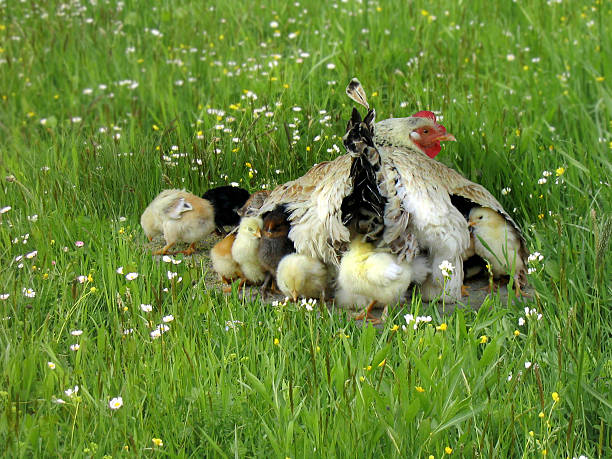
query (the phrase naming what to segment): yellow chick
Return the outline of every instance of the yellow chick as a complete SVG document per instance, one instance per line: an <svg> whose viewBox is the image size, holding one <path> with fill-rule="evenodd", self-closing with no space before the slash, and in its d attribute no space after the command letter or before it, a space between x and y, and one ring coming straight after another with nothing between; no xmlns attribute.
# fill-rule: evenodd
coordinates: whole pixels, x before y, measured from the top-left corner
<svg viewBox="0 0 612 459"><path fill-rule="evenodd" d="M334 304L341 307L350 309L355 310L366 308L370 304L370 300L366 297L362 295L357 294L338 286L335 292Z"/></svg>
<svg viewBox="0 0 612 459"><path fill-rule="evenodd" d="M215 229L214 216L214 210L210 202L184 190L171 189L162 191L144 211L141 217L141 225L149 240L162 233L166 241L166 245L160 250L154 252L154 254L166 254L178 241L190 244L189 248L180 252L190 256L195 250L195 244L210 234Z"/></svg>
<svg viewBox="0 0 612 459"><path fill-rule="evenodd" d="M489 262L494 278L510 274L514 268L514 277L517 294L521 293L520 288L526 281L525 257L522 239L517 231L504 217L494 210L486 207L476 207L470 210L468 222L474 236L475 253Z"/></svg>
<svg viewBox="0 0 612 459"><path fill-rule="evenodd" d="M231 250L232 257L238 264L243 275L240 287L242 287L247 280L254 284L261 283L264 279L266 274L259 261L258 253L263 221L260 217L243 217L240 223L236 237Z"/></svg>
<svg viewBox="0 0 612 459"><path fill-rule="evenodd" d="M292 253L294 254L285 255L278 264L276 281L278 287L282 293L296 301L298 297L311 298L321 298L324 294L327 284L327 270L325 265L319 260L306 255Z"/></svg>
<svg viewBox="0 0 612 459"><path fill-rule="evenodd" d="M385 305L392 304L400 300L406 292L411 282L422 283L431 271L426 259L422 257L418 257L409 262L403 262L399 263L396 256L381 249L376 249L372 244L359 240L354 240L350 245L348 251L342 256L338 277L338 287L344 290L341 295L360 295L367 298L370 302L363 314L358 315L357 319L369 318L375 321L379 321L370 316L370 312L376 303Z"/></svg>
<svg viewBox="0 0 612 459"><path fill-rule="evenodd" d="M232 256L232 247L236 238L235 233L231 233L220 241L212 248L210 253L213 269L224 283L229 284L236 278L242 278L243 276L239 266Z"/></svg>

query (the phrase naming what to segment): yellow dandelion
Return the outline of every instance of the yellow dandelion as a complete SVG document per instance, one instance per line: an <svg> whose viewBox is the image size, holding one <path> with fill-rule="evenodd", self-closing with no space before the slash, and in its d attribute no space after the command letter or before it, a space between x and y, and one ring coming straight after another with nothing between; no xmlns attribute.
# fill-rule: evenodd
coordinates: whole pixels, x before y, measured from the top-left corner
<svg viewBox="0 0 612 459"><path fill-rule="evenodd" d="M547 450L545 449L543 450L542 451L542 455L545 456L547 455Z"/></svg>
<svg viewBox="0 0 612 459"><path fill-rule="evenodd" d="M429 13L427 10L423 9L421 11L421 15L426 17L430 14Z"/></svg>
<svg viewBox="0 0 612 459"><path fill-rule="evenodd" d="M365 381L365 377L361 376L360 377L360 382L364 382Z"/></svg>
<svg viewBox="0 0 612 459"><path fill-rule="evenodd" d="M542 220L542 218L543 220L545 216L542 212L542 214L538 214L538 219Z"/></svg>
<svg viewBox="0 0 612 459"><path fill-rule="evenodd" d="M153 127L152 125L153 130L158 131L159 129L159 127L158 126L154 124Z"/></svg>
<svg viewBox="0 0 612 459"><path fill-rule="evenodd" d="M534 431L530 430L532 431L529 431L529 435L532 437L534 437L535 434Z"/></svg>
<svg viewBox="0 0 612 459"><path fill-rule="evenodd" d="M545 413L543 412L541 412L538 414L539 418L543 419L545 417Z"/></svg>
<svg viewBox="0 0 612 459"><path fill-rule="evenodd" d="M89 275L88 273L87 279L89 282L93 282L94 278L93 280L93 277L91 273Z"/></svg>
<svg viewBox="0 0 612 459"><path fill-rule="evenodd" d="M154 445L158 447L162 447L163 446L163 442L162 439L158 438L153 438L152 441Z"/></svg>
<svg viewBox="0 0 612 459"><path fill-rule="evenodd" d="M488 337L486 335L482 335L480 338L480 344L486 344L488 341Z"/></svg>
<svg viewBox="0 0 612 459"><path fill-rule="evenodd" d="M279 346L280 342L278 338L274 338L274 342L273 342L275 346Z"/></svg>
<svg viewBox="0 0 612 459"><path fill-rule="evenodd" d="M372 93L372 97L377 97L378 96L378 92L376 91Z"/></svg>
<svg viewBox="0 0 612 459"><path fill-rule="evenodd" d="M48 279L49 275L48 273L44 273L43 275L43 279L46 279L44 280Z"/></svg>
<svg viewBox="0 0 612 459"><path fill-rule="evenodd" d="M370 371L372 368L371 364L370 366L369 364L365 369L368 371Z"/></svg>
<svg viewBox="0 0 612 459"><path fill-rule="evenodd" d="M449 455L451 454L453 450L448 446L446 446L445 449L445 453Z"/></svg>
<svg viewBox="0 0 612 459"><path fill-rule="evenodd" d="M283 83L283 88L288 89L289 88L289 84L285 83L284 85Z"/></svg>
<svg viewBox="0 0 612 459"><path fill-rule="evenodd" d="M436 327L436 330L442 331L446 331L447 329L448 328L446 323L444 323L440 324L440 325Z"/></svg>
<svg viewBox="0 0 612 459"><path fill-rule="evenodd" d="M95 287L91 287L90 290L91 293L95 293L97 290L97 288Z"/></svg>
<svg viewBox="0 0 612 459"><path fill-rule="evenodd" d="M552 392L552 400L553 398L554 402L558 402L560 401L560 397L558 393L556 392Z"/></svg>
<svg viewBox="0 0 612 459"><path fill-rule="evenodd" d="M564 167L560 167L555 170L556 176L560 176L564 174L565 173L565 169Z"/></svg>
<svg viewBox="0 0 612 459"><path fill-rule="evenodd" d="M519 330L515 330L514 332L514 336L518 336L520 335L520 331Z"/></svg>
<svg viewBox="0 0 612 459"><path fill-rule="evenodd" d="M416 391L420 393L426 392L425 391L425 389L421 386L416 386Z"/></svg>
<svg viewBox="0 0 612 459"><path fill-rule="evenodd" d="M383 8L382 10L382 7L378 6L377 8L376 6L376 11L378 12L382 12Z"/></svg>
<svg viewBox="0 0 612 459"><path fill-rule="evenodd" d="M391 329L391 331L397 331L399 329L399 325L395 324Z"/></svg>
<svg viewBox="0 0 612 459"><path fill-rule="evenodd" d="M249 162L245 162L245 166L251 168L252 168L252 164Z"/></svg>
<svg viewBox="0 0 612 459"><path fill-rule="evenodd" d="M311 147L309 146L307 146L306 149L307 152L310 152L311 151Z"/></svg>

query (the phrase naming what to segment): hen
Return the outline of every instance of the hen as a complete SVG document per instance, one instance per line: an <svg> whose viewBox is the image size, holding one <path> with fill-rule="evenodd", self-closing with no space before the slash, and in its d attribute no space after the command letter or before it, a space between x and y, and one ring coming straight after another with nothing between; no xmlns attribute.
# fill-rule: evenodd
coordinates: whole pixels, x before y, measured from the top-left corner
<svg viewBox="0 0 612 459"><path fill-rule="evenodd" d="M423 300L430 300L443 293L448 301L454 301L460 298L463 278L462 255L469 249L470 237L466 219L464 213L477 206L491 209L498 213L516 230L522 251L526 252L524 240L517 225L490 192L482 186L467 179L457 172L433 159L440 150L440 141L456 139L437 123L433 112L420 112L411 117L387 119L376 123L374 141L382 159L383 183L379 186L389 202L385 210L385 232L382 239L402 258L409 258L418 254L418 248L402 240L405 234L414 234L419 247L429 251L433 272L421 289ZM439 265L445 260L449 261L456 269L446 284ZM350 97L362 104L361 98L349 92Z"/></svg>

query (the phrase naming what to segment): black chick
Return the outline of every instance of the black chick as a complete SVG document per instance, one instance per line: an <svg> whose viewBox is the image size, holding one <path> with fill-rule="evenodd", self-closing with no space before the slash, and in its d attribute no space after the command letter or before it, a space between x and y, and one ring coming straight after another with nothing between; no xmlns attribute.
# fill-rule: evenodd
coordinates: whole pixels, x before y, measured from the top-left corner
<svg viewBox="0 0 612 459"><path fill-rule="evenodd" d="M201 196L210 202L214 209L214 220L217 231L224 235L226 234L224 226L236 226L240 223L240 218L236 211L241 208L250 197L250 193L243 188L230 186L222 186L210 189Z"/></svg>
<svg viewBox="0 0 612 459"><path fill-rule="evenodd" d="M263 225L259 247L258 255L260 263L267 274L262 287L262 294L266 292L267 287L276 275L277 268L280 261L285 255L295 252L293 242L289 239L288 234L290 230L289 216L284 206L281 205L263 215Z"/></svg>

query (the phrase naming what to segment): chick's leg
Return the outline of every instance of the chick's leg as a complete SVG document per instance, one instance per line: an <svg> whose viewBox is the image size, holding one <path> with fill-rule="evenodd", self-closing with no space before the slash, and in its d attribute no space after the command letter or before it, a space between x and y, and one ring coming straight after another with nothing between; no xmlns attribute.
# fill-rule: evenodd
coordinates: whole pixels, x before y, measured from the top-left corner
<svg viewBox="0 0 612 459"><path fill-rule="evenodd" d="M188 248L182 251L181 251L177 253L182 253L187 256L191 255L192 254L196 251L195 248L195 246L196 242L192 242Z"/></svg>
<svg viewBox="0 0 612 459"><path fill-rule="evenodd" d="M469 291L470 287L464 284L461 287L461 295L462 297L469 296Z"/></svg>
<svg viewBox="0 0 612 459"><path fill-rule="evenodd" d="M354 317L356 321L357 320L369 320L373 322L371 323L378 323L381 321L380 320L372 315L371 312L376 303L376 300L373 300L366 308L363 312Z"/></svg>
<svg viewBox="0 0 612 459"><path fill-rule="evenodd" d="M153 255L165 255L169 253L170 248L172 248L175 244L175 242L168 242L163 248L159 250L153 251Z"/></svg>

